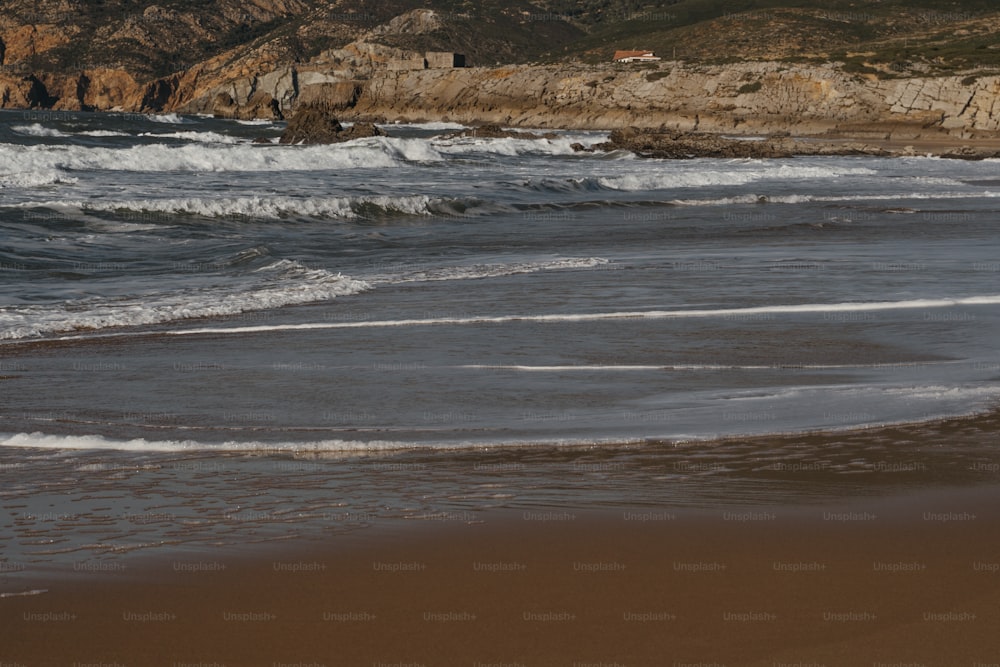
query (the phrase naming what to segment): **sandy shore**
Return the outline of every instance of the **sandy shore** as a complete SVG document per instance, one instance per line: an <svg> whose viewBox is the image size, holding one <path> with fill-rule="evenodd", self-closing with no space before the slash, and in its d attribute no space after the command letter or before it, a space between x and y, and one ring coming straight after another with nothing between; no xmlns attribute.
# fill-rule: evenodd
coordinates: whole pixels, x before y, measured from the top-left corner
<svg viewBox="0 0 1000 667"><path fill-rule="evenodd" d="M46 594L0 598L0 663L27 665L480 665L700 665L973 665L995 663L1000 652L1000 609L1000 487L935 492L900 497L859 499L839 505L677 511L642 508L591 512L556 508L488 513L474 523L465 516L380 526L327 540L268 547L250 554L209 552L172 557L49 585Z"/></svg>

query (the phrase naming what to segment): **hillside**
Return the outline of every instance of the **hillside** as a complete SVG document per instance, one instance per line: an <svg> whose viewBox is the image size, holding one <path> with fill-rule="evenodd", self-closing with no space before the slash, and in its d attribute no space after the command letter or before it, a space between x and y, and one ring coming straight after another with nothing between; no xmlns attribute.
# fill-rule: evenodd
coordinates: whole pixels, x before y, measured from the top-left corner
<svg viewBox="0 0 1000 667"><path fill-rule="evenodd" d="M550 52L552 59L573 58L594 62L603 60L615 48L652 48L665 57L712 63L748 60L781 60L799 62L842 61L855 71L887 74L915 72L942 73L977 67L1000 67L1000 13L995 3L978 0L949 2L884 0L880 2L829 1L820 10L815 3L773 0L689 0L642 3L624 1L596 3L607 7L600 12L577 14L572 20L586 23L587 36L563 49ZM559 0L548 3L553 12L575 13L572 2Z"/></svg>
<svg viewBox="0 0 1000 667"><path fill-rule="evenodd" d="M831 0L818 10L813 3L790 0L583 0L488 0L476 3L466 0L11 0L0 5L0 107L36 107L65 109L188 110L277 117L292 107L306 81L327 87L313 89L316 96L333 92L346 105L357 96L358 84L391 61L430 51L462 52L470 65L607 63L615 49L652 48L667 61L684 61L689 66L773 60L809 66L835 62L847 73L886 79L1000 73L1000 13L991 0L885 0L866 2Z"/></svg>

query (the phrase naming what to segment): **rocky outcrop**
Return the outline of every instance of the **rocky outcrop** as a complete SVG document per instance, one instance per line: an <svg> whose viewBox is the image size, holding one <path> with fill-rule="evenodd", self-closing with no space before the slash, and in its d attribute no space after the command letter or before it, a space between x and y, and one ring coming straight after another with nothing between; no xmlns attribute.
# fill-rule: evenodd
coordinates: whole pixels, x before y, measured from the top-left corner
<svg viewBox="0 0 1000 667"><path fill-rule="evenodd" d="M618 150L628 150L642 157L677 159L702 157L741 158L773 158L790 157L794 154L787 142L780 139L768 139L761 141L751 141L728 139L716 134L700 133L689 133L676 130L653 130L631 127L612 131L607 141L596 145L592 149L607 151Z"/></svg>
<svg viewBox="0 0 1000 667"><path fill-rule="evenodd" d="M346 80L340 81L322 82L301 86L297 101L299 105L321 107L334 111L341 111L353 108L356 104L363 90L363 83L359 81ZM300 75L300 83L304 79L304 75Z"/></svg>
<svg viewBox="0 0 1000 667"><path fill-rule="evenodd" d="M52 77L49 86L54 98L53 108L63 110L128 110L132 111L151 110L143 107L143 101L146 96L146 87L140 84L128 73L123 70L101 68L80 72L74 76L61 78Z"/></svg>
<svg viewBox="0 0 1000 667"><path fill-rule="evenodd" d="M398 16L370 31L367 36L373 38L388 35L418 35L431 33L443 28L443 23L438 13L431 9L415 9Z"/></svg>
<svg viewBox="0 0 1000 667"><path fill-rule="evenodd" d="M278 141L283 144L322 144L339 143L356 139L384 135L375 125L368 123L358 123L345 129L329 110L310 106L302 106L296 111Z"/></svg>
<svg viewBox="0 0 1000 667"><path fill-rule="evenodd" d="M535 133L505 129L498 125L494 124L483 124L446 135L445 138L461 138L465 137L476 138L485 138L496 139L500 138L533 139L554 138L557 136L553 133L548 133L540 135Z"/></svg>
<svg viewBox="0 0 1000 667"><path fill-rule="evenodd" d="M574 150L587 152L625 150L633 152L640 157L668 159L715 158L761 159L806 156L855 155L909 157L931 153L943 158L974 160L1000 157L1000 150L986 146L939 147L935 150L918 152L914 146L901 146L884 143L876 144L838 140L801 140L787 136L756 137L751 140L725 137L717 134L630 127L611 131L608 141L586 147L581 144L572 144Z"/></svg>
<svg viewBox="0 0 1000 667"><path fill-rule="evenodd" d="M11 77L0 75L0 108L16 108L29 109L50 107L53 101L48 92L43 82L33 76Z"/></svg>
<svg viewBox="0 0 1000 667"><path fill-rule="evenodd" d="M254 119L284 120L278 101L265 91L257 91L243 105L237 104L230 94L223 92L217 94L212 107L212 113L216 118L239 119L243 120Z"/></svg>
<svg viewBox="0 0 1000 667"><path fill-rule="evenodd" d="M801 134L836 132L867 133L873 138L917 136L945 132L964 137L1000 132L1000 76L987 76L970 81L964 77L885 80L847 73L835 66L808 66L766 62L707 67L663 63L657 68L569 65L380 72L371 78L356 106L356 112L403 120L440 119L532 127L566 127L603 129L626 126L663 127L679 130L742 134L786 132Z"/></svg>
<svg viewBox="0 0 1000 667"><path fill-rule="evenodd" d="M52 49L69 43L78 32L73 26L62 26L51 23L34 23L24 25L0 34L0 41L3 45L3 56L0 62L9 63L27 62L35 56L46 52Z"/></svg>

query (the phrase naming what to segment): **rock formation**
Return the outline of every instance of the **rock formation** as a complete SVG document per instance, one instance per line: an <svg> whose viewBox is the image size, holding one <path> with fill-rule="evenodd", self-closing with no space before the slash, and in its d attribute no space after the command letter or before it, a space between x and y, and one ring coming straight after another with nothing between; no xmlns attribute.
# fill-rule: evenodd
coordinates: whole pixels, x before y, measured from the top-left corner
<svg viewBox="0 0 1000 667"><path fill-rule="evenodd" d="M345 129L329 110L310 106L302 106L296 111L278 141L283 144L322 144L339 143L355 139L376 136L383 136L382 132L374 125L370 123L358 123Z"/></svg>
<svg viewBox="0 0 1000 667"><path fill-rule="evenodd" d="M476 121L514 126L608 129L628 125L738 134L789 132L797 134L853 133L874 139L947 133L966 138L1000 132L1000 77L991 74L970 80L962 76L889 80L851 74L833 65L813 66L763 62L708 67L663 62L659 67L561 65L379 72L370 79L354 110L401 120L444 119L469 123Z"/></svg>
<svg viewBox="0 0 1000 667"><path fill-rule="evenodd" d="M473 27L480 42L494 37L483 32L496 15L473 23L457 14L420 8L393 19L390 8L372 3L371 13L331 12L329 4L303 0L218 0L204 17L161 4L139 6L110 18L73 0L8 0L0 12L0 108L42 108L215 114L221 117L283 119L300 107L325 110L345 119L434 120L539 128L611 129L633 127L727 134L851 134L867 141L940 137L963 140L1000 136L1000 77L997 70L969 70L946 76L922 75L911 67L900 71L766 60L717 65L664 61L653 65L575 64L424 69L430 46L418 51L421 40L467 40ZM727 15L687 33L701 39L714 29L749 38L747 23ZM636 136L631 141L654 141L657 145L638 150L680 154L687 150L678 140ZM541 29L543 22L507 17L504 30ZM782 17L827 21L811 10L782 10ZM964 30L1000 30L986 20L960 22ZM720 152L751 151L746 146L720 146ZM267 38L248 37L270 27ZM313 50L302 51L303 40L312 40ZM76 11L79 22L66 19ZM698 150L710 149L699 139Z"/></svg>
<svg viewBox="0 0 1000 667"><path fill-rule="evenodd" d="M541 135L535 133L512 130L506 130L496 124L483 124L446 135L445 138L460 138L464 137L479 138L489 138L493 139L500 138L532 139L555 138L556 134L548 133Z"/></svg>
<svg viewBox="0 0 1000 667"><path fill-rule="evenodd" d="M571 145L574 150L587 152L625 150L644 158L681 159L701 158L756 159L828 155L911 156L919 154L912 146L899 147L833 139L804 141L785 135L748 139L728 138L718 134L672 130L629 127L612 131L607 141L588 147L578 144ZM1000 151L987 147L962 146L936 151L941 158L976 160L1000 157Z"/></svg>

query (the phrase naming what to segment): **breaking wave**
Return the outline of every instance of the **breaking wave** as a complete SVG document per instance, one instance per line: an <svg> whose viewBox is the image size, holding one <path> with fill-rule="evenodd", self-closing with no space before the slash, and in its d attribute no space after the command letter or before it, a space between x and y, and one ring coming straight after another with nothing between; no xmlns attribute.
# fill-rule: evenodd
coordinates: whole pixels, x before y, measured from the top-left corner
<svg viewBox="0 0 1000 667"><path fill-rule="evenodd" d="M466 198L433 198L426 195L398 196L372 196L298 198L282 196L221 197L217 198L193 197L170 199L151 199L112 201L85 200L32 202L30 208L75 209L87 212L150 212L192 215L215 218L282 219L286 218L349 219L402 215L417 216L442 215L472 215L472 210L483 204L479 200Z"/></svg>
<svg viewBox="0 0 1000 667"><path fill-rule="evenodd" d="M98 298L71 301L56 305L18 307L14 309L0 309L0 339L15 340L48 334L131 326L152 325L181 320L236 315L242 313L326 300L362 292L370 288L369 283L319 269L311 269L297 262L281 260L256 270L257 284L249 289L222 288L190 290L164 294L147 294L118 299Z"/></svg>
<svg viewBox="0 0 1000 667"><path fill-rule="evenodd" d="M580 179L572 182L582 189L592 189L596 186L605 189L625 191L641 191L663 189L716 186L735 186L769 180L825 179L849 176L864 176L876 174L875 170L861 167L829 167L784 165L763 167L755 164L753 169L722 169L704 168L696 170L664 169L642 173Z"/></svg>
<svg viewBox="0 0 1000 667"><path fill-rule="evenodd" d="M429 282L459 280L469 280L500 277L556 270L588 269L610 264L607 259L595 257L586 258L568 258L548 261L487 264L447 267L415 271L383 279L396 283L403 282Z"/></svg>
<svg viewBox="0 0 1000 667"><path fill-rule="evenodd" d="M45 137L64 137L71 136L59 130L43 126L39 123L34 123L30 125L11 126L11 130L24 136Z"/></svg>
<svg viewBox="0 0 1000 667"><path fill-rule="evenodd" d="M0 174L0 188L30 188L50 185L69 184L77 183L78 179L54 169L6 174Z"/></svg>
<svg viewBox="0 0 1000 667"><path fill-rule="evenodd" d="M561 323L574 323L599 321L658 320L697 318L740 318L766 315L865 312L941 308L960 306L1000 305L1000 294L957 298L924 299L884 302L815 303L712 309L596 312L592 313L560 313L554 314L483 316L348 322L325 322L279 325L269 325L223 328L205 328L168 332L173 335L210 334L230 334L290 330L332 329L457 325L498 324L528 322Z"/></svg>

